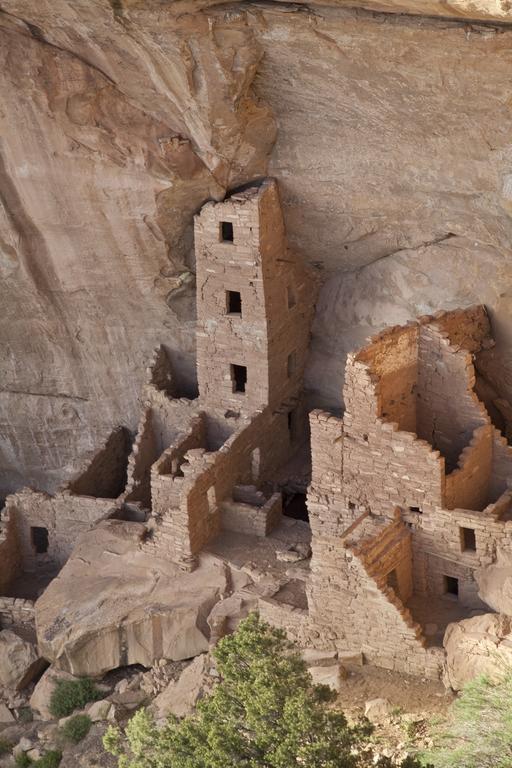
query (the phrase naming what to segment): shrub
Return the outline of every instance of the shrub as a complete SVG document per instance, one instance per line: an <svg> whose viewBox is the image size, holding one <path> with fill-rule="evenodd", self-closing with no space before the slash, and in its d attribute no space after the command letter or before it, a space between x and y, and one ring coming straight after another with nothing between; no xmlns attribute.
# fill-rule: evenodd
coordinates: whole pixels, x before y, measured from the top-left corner
<svg viewBox="0 0 512 768"><path fill-rule="evenodd" d="M373 727L367 722L350 727L342 712L331 708L337 694L325 686L314 685L301 656L286 639L284 633L271 627L253 614L241 623L236 633L221 640L214 652L221 680L210 695L198 703L196 713L179 721L172 717L162 729L157 727L151 715L144 709L137 711L123 732L111 726L104 737L105 749L118 757L120 768L265 768L362 768L368 766L390 767L392 763L386 759L376 763L367 741ZM411 759L405 766L412 768L419 765Z"/></svg>
<svg viewBox="0 0 512 768"><path fill-rule="evenodd" d="M52 715L56 718L60 718L68 716L73 713L76 709L82 709L88 702L99 700L103 695L89 678L85 678L77 680L62 680L58 681L50 697L49 710Z"/></svg>
<svg viewBox="0 0 512 768"><path fill-rule="evenodd" d="M27 768L33 764L33 762L28 756L25 752L21 752L15 759L15 765L19 768Z"/></svg>
<svg viewBox="0 0 512 768"><path fill-rule="evenodd" d="M454 702L447 724L433 732L434 748L423 757L432 761L436 768L509 768L512 764L512 668L504 667L501 675L494 682L485 676L480 676L466 685L458 699Z"/></svg>
<svg viewBox="0 0 512 768"><path fill-rule="evenodd" d="M71 742L75 744L79 743L88 733L92 724L91 718L85 714L79 714L72 717L64 724L60 730L60 733L65 741Z"/></svg>
<svg viewBox="0 0 512 768"><path fill-rule="evenodd" d="M59 765L62 759L62 753L57 750L50 750L34 763L32 764L34 768L58 768Z"/></svg>
<svg viewBox="0 0 512 768"><path fill-rule="evenodd" d="M6 754L7 753L11 751L13 745L8 741L2 738L0 738L0 755Z"/></svg>
<svg viewBox="0 0 512 768"><path fill-rule="evenodd" d="M19 710L18 717L18 722L25 724L33 721L33 713L30 707L24 707Z"/></svg>

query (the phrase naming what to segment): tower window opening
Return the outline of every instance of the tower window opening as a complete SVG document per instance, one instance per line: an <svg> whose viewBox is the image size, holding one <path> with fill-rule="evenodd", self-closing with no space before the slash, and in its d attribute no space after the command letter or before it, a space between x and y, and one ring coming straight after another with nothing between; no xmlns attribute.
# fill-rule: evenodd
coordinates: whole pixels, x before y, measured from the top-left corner
<svg viewBox="0 0 512 768"><path fill-rule="evenodd" d="M220 238L222 242L233 242L234 238L233 223L231 222L224 221L220 223Z"/></svg>
<svg viewBox="0 0 512 768"><path fill-rule="evenodd" d="M464 551L476 551L476 537L474 529L461 527L460 529L461 543L461 549L464 553Z"/></svg>
<svg viewBox="0 0 512 768"><path fill-rule="evenodd" d="M239 365L233 364L231 366L231 376L233 387L233 392L245 393L246 389L247 377L247 367Z"/></svg>
<svg viewBox="0 0 512 768"><path fill-rule="evenodd" d="M226 291L227 314L236 314L241 315L242 311L242 304L241 293L237 291Z"/></svg>
<svg viewBox="0 0 512 768"><path fill-rule="evenodd" d="M289 437L291 442L295 441L297 434L297 420L296 413L293 409L287 413L287 421Z"/></svg>
<svg viewBox="0 0 512 768"><path fill-rule="evenodd" d="M43 554L47 552L49 544L48 534L48 530L44 527L31 527L31 541L34 548L36 554Z"/></svg>
<svg viewBox="0 0 512 768"><path fill-rule="evenodd" d="M457 578L445 575L444 578L444 590L445 594L449 596L457 599L459 595L459 581Z"/></svg>
<svg viewBox="0 0 512 768"><path fill-rule="evenodd" d="M288 378L292 377L295 372L296 368L296 352L294 351L288 355L287 364L287 372Z"/></svg>
<svg viewBox="0 0 512 768"><path fill-rule="evenodd" d="M287 288L287 303L288 309L292 309L296 304L296 296L294 287L290 284Z"/></svg>

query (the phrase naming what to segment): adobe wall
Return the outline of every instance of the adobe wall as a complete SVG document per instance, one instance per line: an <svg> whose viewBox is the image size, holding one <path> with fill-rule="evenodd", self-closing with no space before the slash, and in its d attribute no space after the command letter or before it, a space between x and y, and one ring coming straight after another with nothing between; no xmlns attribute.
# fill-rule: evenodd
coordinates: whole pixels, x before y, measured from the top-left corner
<svg viewBox="0 0 512 768"><path fill-rule="evenodd" d="M62 567L69 557L79 536L94 524L111 515L116 509L115 502L110 499L104 499L88 496L75 496L67 492L60 493L53 497L47 494L26 489L8 497L6 504L7 511L15 520L20 552L20 569L24 571L34 571L40 569ZM48 530L48 550L44 553L36 553L32 540L31 527L42 527Z"/></svg>
<svg viewBox="0 0 512 768"><path fill-rule="evenodd" d="M127 463L131 445L130 433L122 426L113 431L101 449L97 451L88 464L87 468L68 483L67 488L75 495L93 496L101 498L115 499L123 492L126 484Z"/></svg>
<svg viewBox="0 0 512 768"><path fill-rule="evenodd" d="M0 573L0 595L4 595L18 575L21 569L21 554L15 516L11 512L7 505L0 512L0 560L1 564Z"/></svg>

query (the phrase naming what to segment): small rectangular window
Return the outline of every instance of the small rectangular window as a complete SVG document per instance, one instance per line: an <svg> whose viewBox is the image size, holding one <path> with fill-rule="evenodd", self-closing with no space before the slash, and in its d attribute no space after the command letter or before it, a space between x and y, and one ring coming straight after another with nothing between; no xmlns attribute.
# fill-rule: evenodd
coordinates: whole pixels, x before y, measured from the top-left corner
<svg viewBox="0 0 512 768"><path fill-rule="evenodd" d="M288 412L287 417L288 430L291 443L295 440L297 428L296 423L296 414L293 410Z"/></svg>
<svg viewBox="0 0 512 768"><path fill-rule="evenodd" d="M233 364L231 366L231 377L233 385L233 392L245 393L246 389L247 377L247 367L239 365Z"/></svg>
<svg viewBox="0 0 512 768"><path fill-rule="evenodd" d="M48 530L44 527L31 527L31 541L34 548L36 554L42 554L48 551L49 542L48 535Z"/></svg>
<svg viewBox="0 0 512 768"><path fill-rule="evenodd" d="M462 551L476 551L476 537L474 529L461 527L460 529L461 543L461 547Z"/></svg>
<svg viewBox="0 0 512 768"><path fill-rule="evenodd" d="M220 222L220 238L222 242L234 242L234 235L233 226L232 222L222 221L224 222Z"/></svg>
<svg viewBox="0 0 512 768"><path fill-rule="evenodd" d="M291 284L290 286L287 287L287 303L288 309L290 309L294 307L296 303L296 296L294 288Z"/></svg>
<svg viewBox="0 0 512 768"><path fill-rule="evenodd" d="M444 590L445 594L453 597L458 598L459 592L459 581L457 578L445 575L444 578Z"/></svg>
<svg viewBox="0 0 512 768"><path fill-rule="evenodd" d="M412 513L418 514L422 514L422 509L416 506L411 506L410 508L409 506L409 511Z"/></svg>
<svg viewBox="0 0 512 768"><path fill-rule="evenodd" d="M237 291L226 291L226 296L227 314L237 314L241 315L242 311L242 306L241 293Z"/></svg>
<svg viewBox="0 0 512 768"><path fill-rule="evenodd" d="M287 372L288 378L292 377L295 372L296 368L296 352L294 351L288 355L287 364Z"/></svg>

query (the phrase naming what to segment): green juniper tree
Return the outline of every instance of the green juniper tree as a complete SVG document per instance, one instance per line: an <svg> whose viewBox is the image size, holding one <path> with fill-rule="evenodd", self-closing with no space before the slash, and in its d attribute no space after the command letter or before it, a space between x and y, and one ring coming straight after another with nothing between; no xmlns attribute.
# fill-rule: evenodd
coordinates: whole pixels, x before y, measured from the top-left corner
<svg viewBox="0 0 512 768"><path fill-rule="evenodd" d="M104 737L105 749L119 757L119 768L362 768L366 766L392 766L387 760L375 764L365 746L372 728L368 722L350 727L343 713L330 707L337 695L327 687L314 685L300 654L286 639L284 633L271 627L252 613L240 626L236 633L220 641L214 653L221 679L209 697L199 702L196 713L180 721L171 718L163 728L158 728L148 711L141 710L134 715L123 734L111 726ZM415 761L406 761L404 768L415 768Z"/></svg>

